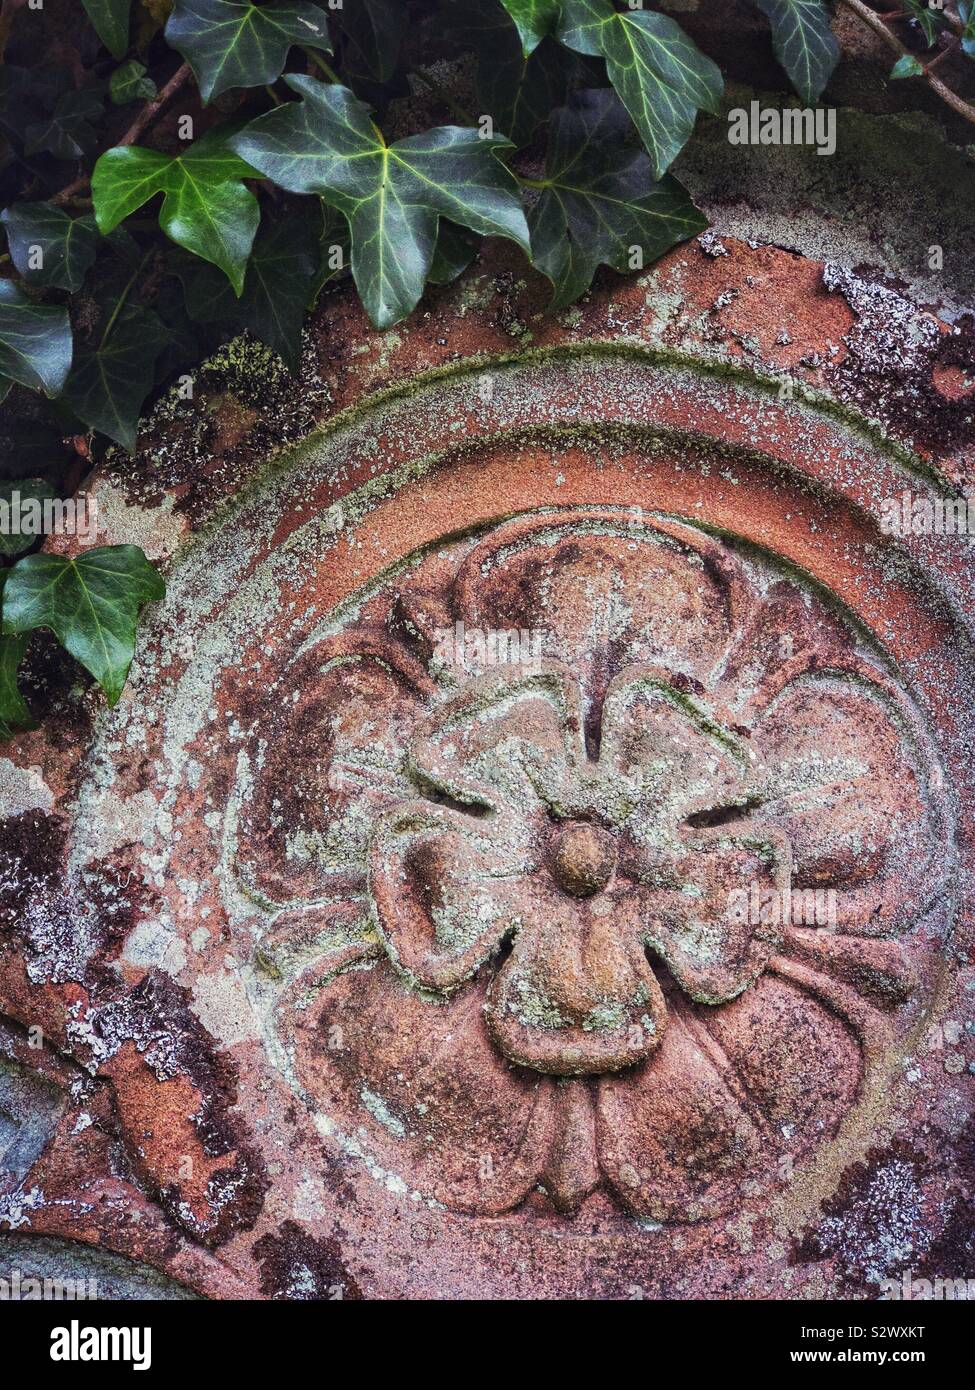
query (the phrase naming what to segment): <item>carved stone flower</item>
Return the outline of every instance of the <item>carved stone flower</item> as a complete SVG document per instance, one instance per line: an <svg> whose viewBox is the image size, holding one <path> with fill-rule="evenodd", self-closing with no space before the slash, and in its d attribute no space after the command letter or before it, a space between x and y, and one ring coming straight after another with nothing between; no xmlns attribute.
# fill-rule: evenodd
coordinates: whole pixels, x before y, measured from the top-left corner
<svg viewBox="0 0 975 1390"><path fill-rule="evenodd" d="M290 1067L321 1128L371 1165L376 1175L466 1212L502 1213L539 1186L565 1212L602 1186L633 1213L658 1220L698 1220L724 1211L741 1191L789 1179L793 1165L833 1139L882 1072L891 1015L910 1005L924 962L914 943L939 884L935 854L940 816L924 734L909 702L865 640L804 583L685 524L594 509L517 517L479 538L454 539L414 559L332 619L273 690L255 742L241 820L239 875L270 921L261 951L285 980L279 1028ZM794 922L795 900L830 907L827 918Z"/></svg>
<svg viewBox="0 0 975 1390"><path fill-rule="evenodd" d="M484 1006L489 1033L510 1062L566 1077L613 1072L643 1062L660 1045L669 1011L648 948L690 999L714 1005L738 996L764 971L779 934L767 924L750 925L730 910L729 894L757 882L789 891L789 842L776 830L749 830L741 816L749 800L752 768L746 743L725 731L664 672L645 664L625 667L604 695L598 757L586 756L579 687L569 671L550 664L537 673L505 668L473 679L414 734L409 751L411 766L439 800L416 799L386 815L376 826L371 847L370 887L387 956L414 985L445 993L458 989L510 941L510 952L493 975ZM728 812L730 825L705 828L698 821Z"/></svg>

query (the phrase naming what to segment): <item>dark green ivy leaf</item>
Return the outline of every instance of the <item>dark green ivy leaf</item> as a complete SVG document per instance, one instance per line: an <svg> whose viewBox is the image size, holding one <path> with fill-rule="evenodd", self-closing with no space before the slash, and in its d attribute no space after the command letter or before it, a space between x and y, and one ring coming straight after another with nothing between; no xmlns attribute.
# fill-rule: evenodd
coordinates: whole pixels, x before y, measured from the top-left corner
<svg viewBox="0 0 975 1390"><path fill-rule="evenodd" d="M318 5L282 0L273 0L258 6L247 0L176 0L165 30L165 39L190 64L205 103L229 88L259 86L273 83L282 73L290 47L297 44L331 52L326 16Z"/></svg>
<svg viewBox="0 0 975 1390"><path fill-rule="evenodd" d="M655 178L664 174L690 136L699 108L718 114L724 83L717 65L703 54L675 21L659 13L639 10L615 12L610 0L564 0L559 39L577 52L605 58L609 78L634 122L651 157Z"/></svg>
<svg viewBox="0 0 975 1390"><path fill-rule="evenodd" d="M163 599L166 585L138 547L126 545L91 549L71 558L43 553L26 556L9 571L3 596L3 633L14 636L39 628L49 628L67 650L96 678L112 706L119 700L134 653L136 621L142 603Z"/></svg>
<svg viewBox="0 0 975 1390"><path fill-rule="evenodd" d="M154 386L169 381L175 374L184 375L189 364L199 361L204 352L198 323L191 319L187 311L185 290L176 275L166 275L154 292L152 298L152 311L163 323L167 339L162 352L156 359L154 369ZM234 305L239 303L233 295L226 279L219 270L201 261L189 259L191 265L212 275Z"/></svg>
<svg viewBox="0 0 975 1390"><path fill-rule="evenodd" d="M550 33L559 17L561 8L561 0L500 0L517 27L525 57L529 56L546 35Z"/></svg>
<svg viewBox="0 0 975 1390"><path fill-rule="evenodd" d="M318 232L319 260L311 301L314 305L325 284L349 269L350 255L350 245L349 226L346 218L333 207L320 200L319 207L322 217L322 224Z"/></svg>
<svg viewBox="0 0 975 1390"><path fill-rule="evenodd" d="M546 170L541 196L529 215L535 266L551 279L555 288L553 307L564 307L589 288L598 265L605 264L623 273L644 268L672 246L706 229L707 221L694 205L685 189L669 174L655 184L650 162L643 150L625 145L629 122L615 94L608 89L574 93L567 105L554 113L550 129Z"/></svg>
<svg viewBox="0 0 975 1390"><path fill-rule="evenodd" d="M152 78L147 75L147 70L143 64L134 59L120 65L111 75L109 82L109 95L113 104L119 106L126 105L136 101L152 100L157 94L157 87Z"/></svg>
<svg viewBox="0 0 975 1390"><path fill-rule="evenodd" d="M581 71L588 61L563 47L552 38L546 38L526 57L518 30L499 0L455 0L450 11L455 35L460 43L475 53L478 112L492 116L495 129L521 147L530 141L537 127L565 99L571 81L575 86L589 77Z"/></svg>
<svg viewBox="0 0 975 1390"><path fill-rule="evenodd" d="M432 284L444 287L454 282L469 266L477 251L477 239L466 229L442 218L440 222L437 245L427 280Z"/></svg>
<svg viewBox="0 0 975 1390"><path fill-rule="evenodd" d="M808 106L817 102L839 59L840 48L830 28L830 15L824 0L755 0L755 4L770 20L775 56L787 73L796 91Z"/></svg>
<svg viewBox="0 0 975 1390"><path fill-rule="evenodd" d="M339 14L343 30L361 55L369 72L376 81L383 83L388 82L396 68L402 39L408 17L403 0L345 0Z"/></svg>
<svg viewBox="0 0 975 1390"><path fill-rule="evenodd" d="M82 0L86 12L101 41L117 60L123 57L128 47L130 0Z"/></svg>
<svg viewBox="0 0 975 1390"><path fill-rule="evenodd" d="M72 357L72 335L68 312L64 307L35 305L10 280L0 280L0 376L7 377L29 388L43 390L50 398L59 395L70 369Z"/></svg>
<svg viewBox="0 0 975 1390"><path fill-rule="evenodd" d="M222 268L239 296L242 291L245 268L259 221L259 203L241 180L256 174L228 148L223 131L217 129L193 144L183 154L173 157L138 146L116 147L101 155L92 174L92 194L97 225L104 236L156 194L165 194L160 213L160 225L171 239L196 255Z"/></svg>
<svg viewBox="0 0 975 1390"><path fill-rule="evenodd" d="M125 304L94 348L80 348L64 389L63 399L86 425L105 434L131 452L135 448L136 428L143 403L154 383L154 363L169 341L166 329L154 313L139 305Z"/></svg>
<svg viewBox="0 0 975 1390"><path fill-rule="evenodd" d="M52 499L57 495L45 481L36 478L12 482L0 482L0 517L16 509L20 515L15 529L11 515L9 526L0 529L0 554L7 558L15 556L30 548L43 532L39 524L36 529L30 529L30 519L22 514L22 503L34 501L43 506L44 501Z"/></svg>
<svg viewBox="0 0 975 1390"><path fill-rule="evenodd" d="M387 327L409 315L420 297L435 254L439 219L442 215L481 234L508 237L528 251L528 231L514 178L496 156L511 144L498 138L481 138L476 130L444 126L388 145L371 119L369 108L343 87L292 74L285 80L304 99L264 114L231 139L231 145L248 163L284 188L297 193L317 193L346 216L351 228L351 269L367 313L376 327Z"/></svg>
<svg viewBox="0 0 975 1390"><path fill-rule="evenodd" d="M904 0L904 7L915 20L921 30L927 45L932 46L935 42L940 32L947 27L947 20L943 13L929 7L926 0Z"/></svg>
<svg viewBox="0 0 975 1390"><path fill-rule="evenodd" d="M225 280L203 265L186 283L187 310L197 322L220 322L248 332L278 353L294 373L299 366L303 318L318 287L321 256L318 226L320 218L292 214L285 220L262 231L257 238L247 270L243 295L239 301L234 299Z"/></svg>
<svg viewBox="0 0 975 1390"><path fill-rule="evenodd" d="M60 209L44 203L12 204L0 214L6 233L8 246L13 264L29 283L74 291L79 289L97 254L98 233L92 215L73 219ZM39 258L41 263L33 268L31 263Z"/></svg>
<svg viewBox="0 0 975 1390"><path fill-rule="evenodd" d="M36 723L18 687L17 672L25 654L29 639L27 635L18 637L0 635L0 739L9 739L16 732L35 728Z"/></svg>
<svg viewBox="0 0 975 1390"><path fill-rule="evenodd" d="M82 90L68 92L59 98L51 115L46 119L28 126L25 132L25 153L29 155L47 152L62 160L89 159L97 145L97 135L91 123L103 115L102 83Z"/></svg>
<svg viewBox="0 0 975 1390"><path fill-rule="evenodd" d="M24 142L26 128L52 109L59 93L56 82L40 69L32 71L6 62L0 66L0 132L19 142Z"/></svg>
<svg viewBox="0 0 975 1390"><path fill-rule="evenodd" d="M17 684L17 673L25 652L29 639L27 635L18 636L4 635L0 632L0 739L9 739L15 732L35 727L35 723ZM0 570L0 607L5 583L9 570Z"/></svg>

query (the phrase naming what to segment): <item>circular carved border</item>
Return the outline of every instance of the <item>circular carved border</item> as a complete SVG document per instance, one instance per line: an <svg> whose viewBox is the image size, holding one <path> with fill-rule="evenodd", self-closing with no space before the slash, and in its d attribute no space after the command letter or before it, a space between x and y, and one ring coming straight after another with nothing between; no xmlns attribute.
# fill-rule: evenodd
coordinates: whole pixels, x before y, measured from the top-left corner
<svg viewBox="0 0 975 1390"><path fill-rule="evenodd" d="M189 1231L189 1254L148 1256L208 1291L227 1290L229 1267L242 1288L253 1287L260 1241L282 1241L281 1204L334 1248L350 1280L387 1295L444 1289L498 1296L614 1291L634 1282L649 1292L714 1293L740 1264L727 1232L759 1219L775 1231L799 1233L847 1170L911 1108L898 1074L945 989L947 913L916 924L929 949L920 1004L876 1051L878 1064L839 1130L818 1152L810 1181L776 1173L773 1195L747 1180L728 1208L682 1228L680 1239L647 1208L637 1225L606 1192L569 1196L559 1211L541 1192L489 1219L454 1210L386 1163L332 1114L295 1105L295 1093L308 1095L278 1011L285 973L268 944L268 922L279 910L237 874L239 817L254 789L247 758L285 654L337 638L348 614L400 568L527 513L569 515L593 507L694 529L718 548L760 557L835 614L886 678L902 688L929 740L930 800L957 822L956 838L945 835L944 868L953 882L955 845L966 869L972 840L970 767L962 736L971 698L971 568L964 553L912 536L896 543L879 531L881 504L906 488L935 495L941 486L903 450L824 401L781 401L767 383L624 347L545 352L516 362L465 363L363 403L271 466L216 515L170 566L168 599L147 628L130 697L100 719L79 780L66 863L83 893L109 880L128 931L123 943L92 937L92 956L39 983L67 998L69 984L107 952L136 989L161 976L177 981L219 1055L233 1059L233 1093L211 1064L165 1056L165 1028L143 1037L129 1015L111 1032L96 1005L97 983L74 1022L75 1049L110 1086L142 1185ZM140 1145L136 1137L159 1112L160 1087L184 1087L175 1110L223 1096L240 1134L210 1140L209 1175L192 1199L180 1188L179 1146ZM233 1163L262 1178L246 1220L219 1232L220 1271L191 1249L211 1228L214 1174L233 1174ZM89 1006L98 1014L97 1040L83 1037ZM152 1057L154 1084L143 1082L136 1058ZM594 1251L613 1272L593 1275ZM565 1193L575 1179L562 1158ZM567 1218L578 1241L562 1239ZM96 1238L119 1243L109 1227Z"/></svg>

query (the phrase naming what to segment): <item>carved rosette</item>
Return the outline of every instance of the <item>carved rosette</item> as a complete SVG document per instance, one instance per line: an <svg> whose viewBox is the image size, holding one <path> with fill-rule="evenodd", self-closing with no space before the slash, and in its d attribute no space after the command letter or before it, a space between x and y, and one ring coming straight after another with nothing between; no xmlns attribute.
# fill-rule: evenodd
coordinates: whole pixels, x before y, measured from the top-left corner
<svg viewBox="0 0 975 1390"><path fill-rule="evenodd" d="M702 1221L783 1180L837 1134L893 1042L897 1011L925 987L928 948L922 926L942 891L944 823L925 734L910 700L855 625L801 579L694 526L634 511L582 507L534 511L415 553L311 636L271 687L255 725L241 800L237 876L268 921L262 950L282 979L278 1026L300 1093L379 1168L455 1212L503 1213L539 1187L567 1213L602 1186L631 1214L659 1221Z"/></svg>
<svg viewBox="0 0 975 1390"><path fill-rule="evenodd" d="M730 241L725 251L687 246L642 278L594 294L560 322L484 263L396 335L371 334L343 295L323 300L308 345L315 367L276 417L243 424L222 393L164 418L136 465L117 458L97 482L107 544L158 538L168 597L145 614L130 685L113 710L74 683L57 687L52 716L11 744L0 839L0 1237L55 1239L141 1262L193 1291L215 1297L578 1298L871 1297L886 1274L944 1272L940 1252L963 1248L972 1089L975 566L965 538L888 534L884 514L906 491L937 501L970 475L970 403L936 407L935 320L901 318L880 362L910 360L916 397L861 362L887 330L811 261ZM783 372L815 394L779 392ZM532 345L511 335L513 305Z"/></svg>

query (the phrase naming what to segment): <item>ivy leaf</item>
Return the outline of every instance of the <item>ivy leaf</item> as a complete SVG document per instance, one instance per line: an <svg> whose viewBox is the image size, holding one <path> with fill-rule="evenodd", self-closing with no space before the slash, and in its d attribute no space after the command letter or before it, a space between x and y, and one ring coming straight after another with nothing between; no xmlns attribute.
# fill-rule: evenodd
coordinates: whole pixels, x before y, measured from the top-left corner
<svg viewBox="0 0 975 1390"><path fill-rule="evenodd" d="M62 398L86 425L107 435L130 452L134 452L137 424L142 406L154 382L154 363L168 342L167 330L154 313L139 305L125 304L94 349L79 349Z"/></svg>
<svg viewBox="0 0 975 1390"><path fill-rule="evenodd" d="M656 12L633 11L615 12L609 0L564 0L559 39L578 53L603 56L610 79L636 126L651 157L655 177L660 179L690 137L699 108L718 115L724 83L719 68L699 50L674 20Z"/></svg>
<svg viewBox="0 0 975 1390"><path fill-rule="evenodd" d="M218 129L191 145L184 154L172 157L138 146L116 147L105 152L98 160L92 176L92 195L98 228L104 236L156 194L165 194L159 217L161 227L174 242L224 270L238 297L242 291L245 269L259 221L259 202L241 180L256 173L227 147L225 133Z"/></svg>
<svg viewBox="0 0 975 1390"><path fill-rule="evenodd" d="M277 0L258 6L247 0L177 0L163 36L191 66L205 104L230 88L261 86L275 82L283 70L290 47L296 43L331 53L326 16L318 5Z"/></svg>
<svg viewBox="0 0 975 1390"><path fill-rule="evenodd" d="M553 28L560 15L561 0L500 0L517 27L524 54L527 58L542 40Z"/></svg>
<svg viewBox="0 0 975 1390"><path fill-rule="evenodd" d="M708 224L680 183L667 174L660 183L654 183L650 162L643 150L625 147L628 119L613 91L606 90L575 92L567 105L554 113L551 125L543 190L529 217L535 266L552 280L555 290L552 308L564 307L589 288L598 265L605 264L622 273L646 267L672 246L704 230Z"/></svg>
<svg viewBox="0 0 975 1390"><path fill-rule="evenodd" d="M796 91L808 106L817 102L839 60L840 52L839 45L830 28L830 15L824 0L755 0L755 4L769 18L775 56L788 75Z"/></svg>
<svg viewBox="0 0 975 1390"><path fill-rule="evenodd" d="M904 6L917 23L922 32L927 45L931 46L935 43L939 33L947 26L947 21L944 15L929 7L926 0L904 0Z"/></svg>
<svg viewBox="0 0 975 1390"><path fill-rule="evenodd" d="M420 298L435 252L441 215L480 234L505 236L529 251L528 231L514 178L496 156L511 143L498 138L481 138L475 129L439 127L388 145L371 119L369 108L343 87L292 74L286 80L304 99L267 112L231 139L231 146L259 172L293 193L316 193L346 216L351 229L351 268L359 293L374 326L385 328L409 315Z"/></svg>
<svg viewBox="0 0 975 1390"><path fill-rule="evenodd" d="M38 526L36 531L27 528L23 523L29 519L29 514L24 514L22 504L34 501L42 507L44 502L53 499L56 495L52 488L41 479L30 479L22 481L0 483L0 517L8 517L9 521L0 529L0 555L9 558L17 555L30 548L41 532L42 515L38 517ZM16 507L18 515L16 529L11 514ZM0 570L0 578L6 572Z"/></svg>
<svg viewBox="0 0 975 1390"><path fill-rule="evenodd" d="M343 29L362 57L370 73L380 83L388 82L396 68L402 39L408 18L403 0L345 0L340 12Z"/></svg>
<svg viewBox="0 0 975 1390"><path fill-rule="evenodd" d="M99 39L117 61L123 57L128 47L130 0L81 0Z"/></svg>
<svg viewBox="0 0 975 1390"><path fill-rule="evenodd" d="M0 374L29 388L42 390L50 397L58 396L70 369L72 357L72 336L68 312L64 307L35 305L10 280L0 280Z"/></svg>
<svg viewBox="0 0 975 1390"><path fill-rule="evenodd" d="M91 123L103 115L101 83L79 91L69 91L59 98L50 117L30 125L25 129L25 153L29 155L47 152L62 160L88 159L97 146L97 135Z"/></svg>
<svg viewBox="0 0 975 1390"><path fill-rule="evenodd" d="M138 546L124 545L91 549L73 557L41 553L24 557L8 573L3 598L3 632L8 635L22 634L38 628L49 628L69 652L89 671L104 690L110 705L117 703L125 683L134 653L136 620L142 603L163 599L166 585Z"/></svg>
<svg viewBox="0 0 975 1390"><path fill-rule="evenodd" d="M17 681L17 672L25 654L29 638L25 636L0 636L0 739L9 739L15 732L33 729L37 724L19 689Z"/></svg>
<svg viewBox="0 0 975 1390"><path fill-rule="evenodd" d="M923 66L913 54L904 54L894 65L889 75L891 80L895 80L914 76L923 75L924 70Z"/></svg>
<svg viewBox="0 0 975 1390"><path fill-rule="evenodd" d="M321 253L318 234L311 218L293 215L264 231L257 238L247 270L243 295L239 301L234 300L226 282L205 266L188 281L186 298L189 315L200 322L223 322L244 329L276 351L294 373L300 364L301 332L304 316L319 284Z"/></svg>
<svg viewBox="0 0 975 1390"><path fill-rule="evenodd" d="M309 224L292 217L271 228L262 240L249 268L246 295L245 325L253 335L276 351L295 374L298 370L301 353L301 333L304 316L320 283L321 247L316 233Z"/></svg>
<svg viewBox="0 0 975 1390"><path fill-rule="evenodd" d="M520 148L529 143L538 127L565 98L569 89L570 70L564 59L572 55L551 40L545 39L527 59L523 56L518 39L503 40L498 36L491 52L481 52L477 70L477 89L480 106L495 120L495 128Z"/></svg>
<svg viewBox="0 0 975 1390"><path fill-rule="evenodd" d="M450 11L454 21L453 30L459 43L475 52L478 111L491 115L496 129L520 147L530 142L537 126L565 99L571 80L578 79L588 85L590 76L584 69L587 60L561 46L552 38L547 38L526 57L518 30L499 0L456 0Z"/></svg>
<svg viewBox="0 0 975 1390"><path fill-rule="evenodd" d="M11 258L15 267L29 283L75 291L81 287L86 273L96 258L98 237L93 217L86 216L74 219L60 209L44 203L12 204L0 214L0 221L4 226ZM41 264L32 268L32 262L38 258Z"/></svg>
<svg viewBox="0 0 975 1390"><path fill-rule="evenodd" d="M56 92L46 91L43 73L39 70L31 71L8 62L0 66L0 131L8 137L23 143L27 126L52 108L57 96Z"/></svg>
<svg viewBox="0 0 975 1390"><path fill-rule="evenodd" d="M428 276L429 283L439 286L445 286L454 282L469 266L477 251L477 240L470 232L443 218L440 222L438 239L434 256Z"/></svg>
<svg viewBox="0 0 975 1390"><path fill-rule="evenodd" d="M17 673L26 650L29 639L27 635L9 636L0 634L0 739L9 739L15 732L36 727L29 708L20 692L17 682ZM0 602L1 606L4 586L9 571L0 571Z"/></svg>
<svg viewBox="0 0 975 1390"><path fill-rule="evenodd" d="M157 94L157 85L147 74L147 70L143 64L133 59L116 67L109 80L109 95L113 105L122 106L137 101L152 100Z"/></svg>
<svg viewBox="0 0 975 1390"><path fill-rule="evenodd" d="M963 52L970 58L975 58L975 4L970 0L959 0L958 8L963 27L960 37L960 42Z"/></svg>

